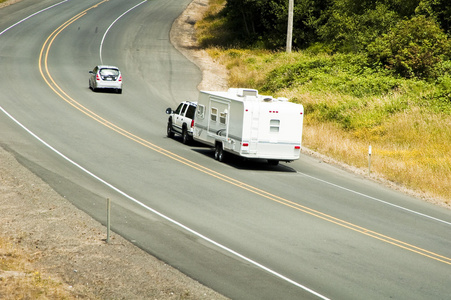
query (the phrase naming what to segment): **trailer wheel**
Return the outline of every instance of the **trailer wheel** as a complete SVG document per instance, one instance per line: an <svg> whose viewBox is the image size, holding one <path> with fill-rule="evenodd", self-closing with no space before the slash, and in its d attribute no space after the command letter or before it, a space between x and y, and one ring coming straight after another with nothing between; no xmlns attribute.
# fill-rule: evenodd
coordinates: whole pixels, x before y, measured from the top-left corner
<svg viewBox="0 0 451 300"><path fill-rule="evenodd" d="M277 160L268 160L268 164L272 166L277 166L279 163L279 161Z"/></svg>
<svg viewBox="0 0 451 300"><path fill-rule="evenodd" d="M172 122L170 121L168 121L167 128L167 137L172 138L174 137L174 133L172 129Z"/></svg>
<svg viewBox="0 0 451 300"><path fill-rule="evenodd" d="M224 162L225 157L225 153L224 151L221 143L217 143L215 149L215 153L214 155L215 159L219 161L220 162Z"/></svg>

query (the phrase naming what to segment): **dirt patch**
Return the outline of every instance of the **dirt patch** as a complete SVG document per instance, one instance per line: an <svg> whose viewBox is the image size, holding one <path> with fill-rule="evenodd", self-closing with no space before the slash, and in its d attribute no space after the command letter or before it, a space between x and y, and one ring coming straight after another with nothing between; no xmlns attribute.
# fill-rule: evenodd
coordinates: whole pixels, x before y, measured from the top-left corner
<svg viewBox="0 0 451 300"><path fill-rule="evenodd" d="M225 298L143 251L118 235L112 234L111 243L105 244L106 228L79 210L49 187L46 183L18 163L12 155L0 147L0 240L16 249L12 251L0 246L0 299L30 299L35 298L34 294L17 282L23 282L22 278L30 278L28 285L41 290L38 294L41 299L60 299L66 292L74 298L97 299L225 299ZM198 49L193 35L195 22L200 18L207 7L208 0L193 1L174 24L171 33L171 40L180 51L201 68L204 78L198 88L205 89L227 89L225 68L215 64L205 52ZM6 260L16 257L22 260L18 264L21 270L5 270ZM49 290L44 281L56 283L60 292ZM12 0L0 4L0 8L18 1Z"/></svg>
<svg viewBox="0 0 451 300"><path fill-rule="evenodd" d="M205 50L199 48L195 35L195 23L200 20L208 8L208 0L194 0L187 8L184 12L174 23L171 30L170 37L172 44L186 57L195 64L198 65L202 72L202 81L197 88L200 90L225 91L228 89L228 70L223 66L214 62L214 60L209 56Z"/></svg>
<svg viewBox="0 0 451 300"><path fill-rule="evenodd" d="M2 8L8 6L17 2L22 1L20 0L6 0L8 1L0 2L0 8Z"/></svg>

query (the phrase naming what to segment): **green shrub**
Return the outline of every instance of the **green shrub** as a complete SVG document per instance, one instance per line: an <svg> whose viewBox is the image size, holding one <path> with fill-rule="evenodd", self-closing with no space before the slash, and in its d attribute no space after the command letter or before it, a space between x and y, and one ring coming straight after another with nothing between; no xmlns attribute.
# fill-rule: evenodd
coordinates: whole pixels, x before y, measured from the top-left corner
<svg viewBox="0 0 451 300"><path fill-rule="evenodd" d="M440 64L445 60L449 59L451 52L451 43L446 35L434 21L423 16L419 16L411 19L402 21L390 32L381 36L368 46L368 54L373 63L377 64L381 64L388 69L393 70L398 74L407 78L414 78L414 77L426 79L435 78L439 75Z"/></svg>
<svg viewBox="0 0 451 300"><path fill-rule="evenodd" d="M387 94L397 89L402 84L400 80L388 75L386 71L379 69L372 69L368 67L366 56L353 54L337 54L332 56L324 55L311 56L301 61L291 64L284 65L273 70L267 77L266 83L262 89L266 91L275 92L284 88L298 86L302 85L307 86L310 91L321 91L332 92L359 97Z"/></svg>

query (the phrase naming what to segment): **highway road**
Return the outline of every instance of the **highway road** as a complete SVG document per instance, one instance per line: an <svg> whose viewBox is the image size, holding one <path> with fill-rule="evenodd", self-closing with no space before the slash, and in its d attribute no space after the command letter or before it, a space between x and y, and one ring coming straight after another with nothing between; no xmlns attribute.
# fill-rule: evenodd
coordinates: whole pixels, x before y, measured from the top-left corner
<svg viewBox="0 0 451 300"><path fill-rule="evenodd" d="M196 100L201 71L176 50L169 41L169 31L173 21L189 4L191 0L128 0L40 1L25 0L0 10L0 145L14 154L18 161L38 175L71 202L104 224L106 198L112 199L112 229L138 246L204 284L233 299L449 299L451 294L451 212L395 191L305 155L295 162L271 166L261 162L215 162L212 150L198 145L185 146L177 139L168 139L165 134L167 117L164 112L167 107L174 108L181 100ZM88 89L88 71L100 63L117 65L123 72L124 94L104 92L95 93Z"/></svg>

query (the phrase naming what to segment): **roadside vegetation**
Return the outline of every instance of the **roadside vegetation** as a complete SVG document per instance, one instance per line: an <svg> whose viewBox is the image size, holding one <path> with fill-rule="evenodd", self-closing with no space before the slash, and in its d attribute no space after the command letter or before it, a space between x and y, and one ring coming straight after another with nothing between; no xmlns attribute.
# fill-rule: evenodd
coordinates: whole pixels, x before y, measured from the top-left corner
<svg viewBox="0 0 451 300"><path fill-rule="evenodd" d="M376 1L346 0L295 0L293 39L294 52L285 52L287 11L288 1L277 0L267 1L210 0L210 8L202 21L196 24L199 42L215 60L226 66L229 72L229 86L254 88L265 94L285 97L304 105L306 115L303 142L306 147L367 172L368 168L368 148L372 145L371 173L447 206L451 204L451 84L451 5L444 0Z"/></svg>

